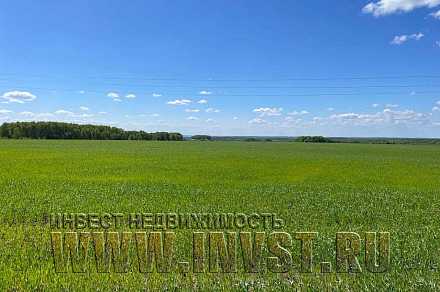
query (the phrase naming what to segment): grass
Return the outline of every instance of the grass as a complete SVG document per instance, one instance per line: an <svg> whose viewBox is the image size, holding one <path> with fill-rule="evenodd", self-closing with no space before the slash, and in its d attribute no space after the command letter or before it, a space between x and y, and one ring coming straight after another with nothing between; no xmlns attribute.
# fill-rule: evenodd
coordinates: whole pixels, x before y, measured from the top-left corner
<svg viewBox="0 0 440 292"><path fill-rule="evenodd" d="M320 290L439 290L440 281L438 268L440 247L438 236L440 204L440 147L423 145L306 144L282 142L265 143L239 142L177 142L0 140L0 290L60 289L69 290L133 290L146 289L255 290L303 289ZM57 274L54 270L50 246L50 227L34 221L51 212L214 212L275 213L286 221L285 231L292 233L302 231L317 231L319 235L314 247L315 262L330 261L334 264L336 231L352 231L361 234L368 231L389 231L391 235L391 270L384 274L363 273L359 274L302 274L295 272L284 274L156 274L144 275L139 273L117 274ZM188 257L190 253L190 234L186 231L177 231L179 241L178 254Z"/></svg>

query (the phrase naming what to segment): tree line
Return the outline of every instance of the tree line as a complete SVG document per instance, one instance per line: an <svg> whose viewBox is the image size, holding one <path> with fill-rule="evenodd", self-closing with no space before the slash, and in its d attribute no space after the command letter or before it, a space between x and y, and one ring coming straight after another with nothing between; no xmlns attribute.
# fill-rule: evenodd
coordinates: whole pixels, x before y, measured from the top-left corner
<svg viewBox="0 0 440 292"><path fill-rule="evenodd" d="M94 125L82 125L70 123L54 122L15 122L13 123L3 123L0 127L0 137L4 138L21 139L27 138L32 139L78 139L101 140L168 140L179 141L183 140L183 135L179 133L160 132L150 133L142 131L126 131L122 129L110 126Z"/></svg>
<svg viewBox="0 0 440 292"><path fill-rule="evenodd" d="M197 140L208 141L206 140L211 141L212 139L212 137L208 135L195 135L190 138L193 140Z"/></svg>
<svg viewBox="0 0 440 292"><path fill-rule="evenodd" d="M334 143L335 141L329 138L328 138L321 136L301 136L296 139L297 142L312 143Z"/></svg>

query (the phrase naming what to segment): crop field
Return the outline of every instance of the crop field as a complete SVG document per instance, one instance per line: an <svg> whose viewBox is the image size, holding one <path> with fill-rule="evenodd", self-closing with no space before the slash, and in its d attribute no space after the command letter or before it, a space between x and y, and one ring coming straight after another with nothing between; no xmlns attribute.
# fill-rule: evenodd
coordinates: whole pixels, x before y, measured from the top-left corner
<svg viewBox="0 0 440 292"><path fill-rule="evenodd" d="M228 290L233 289L242 291L308 289L319 291L326 290L369 291L390 290L440 290L440 219L440 147L420 145L314 144L286 142L189 142L42 140L0 140L0 290L73 290L88 289L105 291L110 290ZM286 273L206 273L141 273L133 271L126 273L57 273L54 268L50 237L51 227L43 222L42 217L59 212L93 213L114 212L126 213L139 212L165 213L176 212L275 213L286 222L282 230L291 234L304 231L319 232L313 247L314 262L328 261L335 266L335 236L337 232L348 231L359 233L362 239L365 232L390 232L391 267L386 273L372 273L364 270L360 273L320 273L318 263L312 273L302 273L293 270ZM191 253L191 230L176 230L178 255L188 258ZM297 265L300 260L298 254L293 252L293 262Z"/></svg>

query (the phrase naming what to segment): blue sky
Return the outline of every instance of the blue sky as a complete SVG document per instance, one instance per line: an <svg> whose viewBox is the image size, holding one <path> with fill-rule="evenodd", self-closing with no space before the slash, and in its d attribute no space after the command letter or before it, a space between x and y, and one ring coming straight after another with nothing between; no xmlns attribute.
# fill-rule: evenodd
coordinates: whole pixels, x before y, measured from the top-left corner
<svg viewBox="0 0 440 292"><path fill-rule="evenodd" d="M50 120L113 125L127 129L178 131L184 134L243 135L289 135L440 137L440 0L296 1L126 1L101 0L87 1L17 1L0 2L0 122L23 120Z"/></svg>

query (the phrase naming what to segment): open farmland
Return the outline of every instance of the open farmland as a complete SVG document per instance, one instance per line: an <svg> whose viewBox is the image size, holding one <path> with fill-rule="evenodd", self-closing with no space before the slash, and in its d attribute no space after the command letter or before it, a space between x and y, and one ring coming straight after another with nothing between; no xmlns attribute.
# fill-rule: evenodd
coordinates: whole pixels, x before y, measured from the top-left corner
<svg viewBox="0 0 440 292"><path fill-rule="evenodd" d="M438 235L440 224L440 147L419 145L308 144L285 142L193 142L0 140L0 248L0 289L94 289L107 290L184 288L182 289L222 290L236 289L243 290L309 288L320 290L326 288L350 290L369 289L373 291L388 289L438 290L440 282L439 272L440 246ZM391 269L386 273L330 274L292 272L281 274L208 274L143 274L134 272L123 274L76 273L58 274L54 269L50 240L50 227L39 222L44 215L58 212L157 212L238 212L247 213L264 212L275 213L286 222L282 230L291 233L302 231L315 231L319 233L313 252L317 263L325 260L334 263L335 253L335 233L341 231L352 231L361 234L368 231L389 231L391 235ZM178 241L177 254L188 257L191 247L189 230L176 230ZM294 263L300 259L294 254Z"/></svg>

